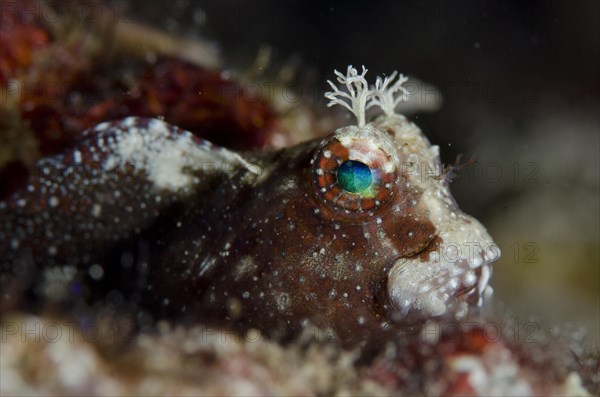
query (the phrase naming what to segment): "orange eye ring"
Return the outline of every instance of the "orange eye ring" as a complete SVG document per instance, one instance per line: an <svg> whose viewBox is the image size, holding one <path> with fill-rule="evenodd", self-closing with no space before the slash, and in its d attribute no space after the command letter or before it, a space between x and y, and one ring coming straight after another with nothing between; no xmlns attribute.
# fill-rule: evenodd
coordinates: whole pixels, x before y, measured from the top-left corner
<svg viewBox="0 0 600 397"><path fill-rule="evenodd" d="M312 182L316 194L323 203L336 210L348 214L353 214L376 210L388 204L396 193L398 174L396 165L392 156L368 140L355 139L345 145L336 138L333 138L318 150L312 160ZM356 185L361 187L361 191L352 191L345 179L357 179ZM355 167L342 166L343 179L339 173L341 166L350 161L354 163ZM370 169L370 177L365 177L365 165ZM356 172L363 175L347 175L348 172ZM366 181L371 182L367 187Z"/></svg>

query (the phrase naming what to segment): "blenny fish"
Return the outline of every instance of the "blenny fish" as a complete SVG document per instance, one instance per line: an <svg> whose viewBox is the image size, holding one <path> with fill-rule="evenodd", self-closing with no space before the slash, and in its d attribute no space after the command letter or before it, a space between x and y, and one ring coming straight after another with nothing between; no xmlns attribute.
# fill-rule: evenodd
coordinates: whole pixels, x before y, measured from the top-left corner
<svg viewBox="0 0 600 397"><path fill-rule="evenodd" d="M166 318L178 321L200 321L232 326L240 330L256 328L268 334L276 331L294 335L312 326L352 345L399 324L442 316L464 317L492 293L489 283L492 264L501 253L485 229L476 219L461 212L453 199L437 146L432 146L418 127L394 109L407 97L406 77L395 72L369 86L364 65L361 73L349 65L346 75L335 71L340 88L330 81L329 106L342 105L356 115L356 124L337 129L331 135L279 150L236 152L216 146L162 120L133 117L102 123L84 133L81 142L61 155L40 160L27 185L0 203L0 228L2 308L43 308L55 305L69 310L101 306L128 310L145 321ZM375 108L380 114L367 123L366 110Z"/></svg>

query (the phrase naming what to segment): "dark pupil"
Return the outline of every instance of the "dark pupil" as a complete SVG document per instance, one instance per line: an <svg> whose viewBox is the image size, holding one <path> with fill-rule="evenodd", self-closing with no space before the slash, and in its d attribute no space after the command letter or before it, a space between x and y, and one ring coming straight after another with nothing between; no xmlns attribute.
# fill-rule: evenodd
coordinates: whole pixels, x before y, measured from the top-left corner
<svg viewBox="0 0 600 397"><path fill-rule="evenodd" d="M367 189L371 186L373 177L372 176L371 169L365 164L359 161L347 160L338 167L337 174L337 180L342 189L352 193L358 193Z"/></svg>

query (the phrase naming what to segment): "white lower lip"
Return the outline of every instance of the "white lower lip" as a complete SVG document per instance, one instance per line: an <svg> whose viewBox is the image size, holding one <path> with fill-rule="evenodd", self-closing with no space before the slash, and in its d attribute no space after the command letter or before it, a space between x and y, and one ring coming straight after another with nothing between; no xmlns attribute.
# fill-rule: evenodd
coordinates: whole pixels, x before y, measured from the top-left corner
<svg viewBox="0 0 600 397"><path fill-rule="evenodd" d="M407 267L413 264L405 263L396 270L395 279L400 281L389 290L393 305L398 311L398 317L402 318L414 310L421 311L420 316L435 317L441 315L454 308L459 308L464 299L458 299L455 295L460 288L469 287L469 291L465 296L479 295L476 305L481 306L484 299L491 295L491 289L488 285L491 279L492 271L491 267L492 261L485 261L482 254L478 267L474 267L472 262L465 261L454 263L454 269L463 269L457 274L453 274L450 280L443 284L436 284L422 285L417 288L415 283L426 282L422 279L407 283ZM480 267L480 276L470 284L466 277ZM436 275L427 279L431 281L436 280ZM440 289L446 287L446 292L442 293ZM451 284L451 280L458 281Z"/></svg>

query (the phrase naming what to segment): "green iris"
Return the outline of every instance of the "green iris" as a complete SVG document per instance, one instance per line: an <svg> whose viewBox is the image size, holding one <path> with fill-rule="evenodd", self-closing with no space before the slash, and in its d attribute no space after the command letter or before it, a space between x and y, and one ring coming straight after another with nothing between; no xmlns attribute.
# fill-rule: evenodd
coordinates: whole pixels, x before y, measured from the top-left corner
<svg viewBox="0 0 600 397"><path fill-rule="evenodd" d="M347 160L338 167L337 174L337 180L342 189L352 193L360 193L364 195L369 195L368 193L373 181L373 178L371 170L367 165L359 161Z"/></svg>

